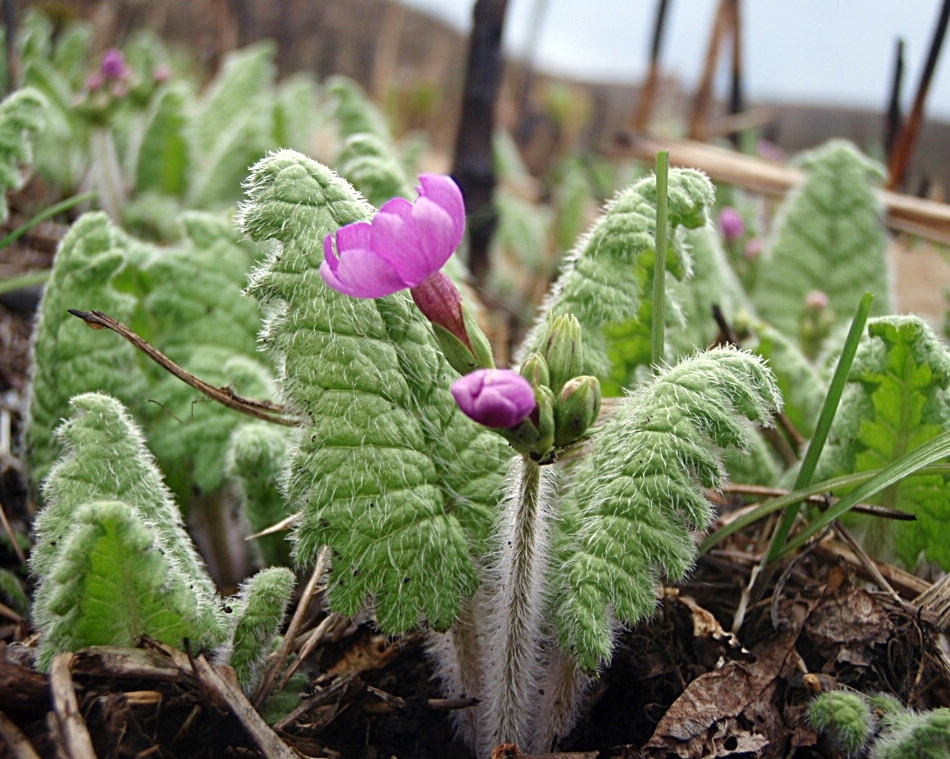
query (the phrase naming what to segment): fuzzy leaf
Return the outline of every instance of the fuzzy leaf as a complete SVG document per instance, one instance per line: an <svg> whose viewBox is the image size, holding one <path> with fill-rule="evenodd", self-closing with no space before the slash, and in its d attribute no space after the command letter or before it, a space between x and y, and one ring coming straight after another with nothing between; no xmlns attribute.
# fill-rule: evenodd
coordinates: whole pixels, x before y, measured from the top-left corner
<svg viewBox="0 0 950 759"><path fill-rule="evenodd" d="M125 609L114 622L125 630L159 615L161 628L178 629L176 619L182 619L190 637L203 646L221 643L224 627L214 587L184 527L183 519L139 431L119 401L94 392L71 399L72 417L57 430L65 450L42 487L45 505L35 520L36 545L31 556L31 569L40 581L35 614L42 628L65 616L65 626L93 632L112 623L108 620L85 627L69 615L109 616L109 602ZM142 575L131 573L127 565L142 555ZM158 606L147 613L134 604L150 604L154 598ZM88 506L101 502L121 502L108 507ZM88 643L109 643L113 640L84 640ZM171 618L158 613L167 605Z"/></svg>
<svg viewBox="0 0 950 759"><path fill-rule="evenodd" d="M349 181L375 207L381 207L385 202L394 197L412 197L412 187L406 177L405 172L391 146L385 141L373 134L356 134L347 138L335 164L340 175Z"/></svg>
<svg viewBox="0 0 950 759"><path fill-rule="evenodd" d="M260 571L243 584L234 603L235 608L233 613L235 625L227 661L235 670L240 685L245 692L249 692L256 686L262 664L271 643L277 635L295 584L295 576L291 570L281 567L274 567Z"/></svg>
<svg viewBox="0 0 950 759"><path fill-rule="evenodd" d="M98 501L74 507L70 532L65 536L49 573L37 594L34 610L34 621L43 634L36 661L40 669L46 669L55 654L94 645L132 646L144 634L180 648L186 640L198 648L212 647L222 640L222 629L216 616L192 587L192 580L164 554L165 548L157 530L133 506L117 501Z"/></svg>
<svg viewBox="0 0 950 759"><path fill-rule="evenodd" d="M867 335L859 347L839 409L815 477L819 479L884 467L950 428L950 405L945 394L950 381L950 351L920 317L894 316L870 320ZM950 570L950 546L945 539L950 517L947 477L937 475L909 477L884 490L874 502L917 515L916 522L893 522L852 515L865 533L865 539L872 554L886 560L894 553L907 567L915 567L921 554Z"/></svg>
<svg viewBox="0 0 950 759"><path fill-rule="evenodd" d="M293 508L303 510L296 536L298 562L311 563L324 543L332 547L334 568L329 591L330 606L344 614L353 614L371 597L382 629L392 633L412 628L423 615L438 628L453 622L462 596L473 593L478 579L469 552L483 548L497 498L494 493L506 467L507 449L498 436L480 429L461 414L447 390L454 375L438 348L430 328L405 291L373 301L350 298L328 288L318 274L324 236L347 223L370 218L373 208L331 170L292 151L279 151L256 165L248 182L248 197L240 220L249 237L272 246L268 261L253 277L249 289L269 310L262 338L282 368L280 382L287 403L302 414L307 424L298 430L290 456L287 492Z"/></svg>
<svg viewBox="0 0 950 759"><path fill-rule="evenodd" d="M763 261L753 297L760 316L788 335L798 335L807 293L817 290L826 293L838 325L847 325L865 291L874 294L874 314L891 312L891 300L888 284L886 254L887 238L882 224L879 202L874 193L874 185L883 177L882 168L861 154L850 143L836 140L802 156L800 164L806 173L806 182L785 201L775 239Z"/></svg>
<svg viewBox="0 0 950 759"><path fill-rule="evenodd" d="M40 482L58 453L52 432L66 412L68 399L75 394L96 390L114 395L140 413L142 400L146 395L146 381L131 345L91 329L66 311L70 308L98 309L121 321L129 322L135 311L137 299L114 286L115 277L124 265L131 239L114 227L104 213L88 213L75 222L61 243L55 259L52 275L44 291L33 343L31 396L25 437L33 482Z"/></svg>
<svg viewBox="0 0 950 759"><path fill-rule="evenodd" d="M724 475L718 449L747 444L751 430L742 417L766 423L782 403L773 378L761 359L733 349L719 348L687 358L633 393L595 436L591 452L573 473L573 485L562 505L566 530L559 547L563 576L556 588L554 605L560 643L585 671L593 671L610 658L613 640L610 608L619 621L633 623L653 612L660 574L677 580L691 567L696 549L692 532L706 528L712 513L702 489L721 485Z"/></svg>
<svg viewBox="0 0 950 759"><path fill-rule="evenodd" d="M629 377L635 367L626 361L642 362L641 356L628 356L631 340L638 344L644 330L648 333L650 322L656 215L656 181L650 175L617 195L586 237L582 239L568 257L562 274L542 311L555 315L573 313L582 325L587 366L585 372L605 380L612 375L612 363L622 361L624 377ZM679 169L670 171L668 201L670 227L675 232L677 227L696 228L706 223L706 209L713 204L714 190L708 179L698 171ZM668 270L676 278L687 277L692 266L679 234L670 234L667 254ZM522 355L538 350L546 315L542 317L526 339Z"/></svg>
<svg viewBox="0 0 950 759"><path fill-rule="evenodd" d="M25 166L32 163L33 157L32 138L42 131L45 125L45 114L48 109L47 101L37 89L25 88L14 92L0 102L0 222L7 220L8 210L5 193L20 189L25 179L23 172Z"/></svg>
<svg viewBox="0 0 950 759"><path fill-rule="evenodd" d="M258 533L290 516L291 512L281 490L281 479L288 446L288 432L285 428L262 422L252 422L238 426L232 435L226 462L226 475L237 483L241 491L244 512L252 534ZM254 541L258 547L265 563L269 565L286 565L290 563L290 548L285 532L261 537Z"/></svg>
<svg viewBox="0 0 950 759"><path fill-rule="evenodd" d="M152 107L138 154L135 179L136 193L151 192L182 197L187 189L190 166L187 135L188 120L186 110L188 91L182 87L170 87L163 92Z"/></svg>

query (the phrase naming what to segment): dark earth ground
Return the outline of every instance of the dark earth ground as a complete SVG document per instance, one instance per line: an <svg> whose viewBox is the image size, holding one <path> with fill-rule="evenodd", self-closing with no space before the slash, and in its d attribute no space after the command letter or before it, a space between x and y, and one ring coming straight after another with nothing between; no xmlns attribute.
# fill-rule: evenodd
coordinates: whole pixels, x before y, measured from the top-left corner
<svg viewBox="0 0 950 759"><path fill-rule="evenodd" d="M904 703L921 709L950 705L950 663L941 648L940 608L922 607L915 599L929 584L886 566L878 567L894 588L893 593L866 582L868 568L833 536L796 560L768 583L761 599L750 604L737 635L728 634L741 595L765 542L766 529L755 525L700 560L689 582L665 592L654 618L625 633L613 663L596 686L577 728L560 746L561 755L580 758L833 757L804 720L803 711L813 691L840 686L893 694ZM130 669L124 655L83 654L55 678L51 692L49 679L19 665L32 633L28 621L0 606L0 759L32 757L14 741L19 732L41 757L80 756L64 723L87 727L98 757L276 757L251 736L252 724L210 680L201 656L181 657L145 641L149 665ZM364 624L320 644L303 669L309 677L302 690L308 705L277 731L280 740L303 756L417 759L471 757L455 741L419 636L399 641L383 640ZM0 410L16 438L24 405L32 299L28 292L0 298ZM20 463L1 424L0 502L12 529L24 542L33 508L22 483ZM48 265L63 227L48 223L0 253L0 279ZM25 568L8 540L0 541L0 566L17 574L29 591ZM77 712L69 718L58 690L64 686L78 698ZM723 514L742 504L721 498ZM312 629L321 619L318 613L306 625ZM517 756L510 747L497 756Z"/></svg>

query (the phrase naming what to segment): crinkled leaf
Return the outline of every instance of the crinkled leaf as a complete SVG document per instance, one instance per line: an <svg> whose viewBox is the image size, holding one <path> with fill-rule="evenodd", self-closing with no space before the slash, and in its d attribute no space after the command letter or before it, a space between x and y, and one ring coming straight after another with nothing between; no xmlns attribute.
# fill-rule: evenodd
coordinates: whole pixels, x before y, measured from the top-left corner
<svg viewBox="0 0 950 759"><path fill-rule="evenodd" d="M950 426L950 405L945 394L950 381L950 352L920 317L892 316L869 321L868 334L859 347L839 409L816 474L817 479L880 468L890 464L940 434ZM896 522L855 515L871 552L884 560L895 554L907 567L914 567L921 555L950 569L950 548L945 537L950 520L950 500L947 477L939 475L908 477L887 488L874 500L878 504L916 514L916 522Z"/></svg>
<svg viewBox="0 0 950 759"><path fill-rule="evenodd" d="M866 290L874 296L874 314L883 314L891 311L886 258L887 237L881 221L880 204L874 193L874 186L883 176L882 168L858 152L850 143L834 140L802 157L799 163L806 172L805 183L785 200L774 241L769 248L761 267L753 296L759 315L788 335L798 335L807 293L814 290L826 293L837 324L846 326Z"/></svg>
<svg viewBox="0 0 950 759"><path fill-rule="evenodd" d="M767 423L781 402L774 379L761 359L733 349L719 348L687 358L630 395L596 435L590 452L573 473L573 485L563 501L564 531L558 547L563 574L555 586L554 607L560 642L584 670L593 671L610 658L615 615L618 621L633 623L654 611L657 587L661 574L677 580L692 566L696 549L692 532L707 527L712 512L702 489L720 485L724 474L718 450L730 446L745 446L751 433L746 418Z"/></svg>
<svg viewBox="0 0 950 759"><path fill-rule="evenodd" d="M121 321L129 321L135 313L136 301L134 296L119 291L114 284L115 277L125 264L127 248L133 241L112 225L104 213L89 213L75 222L61 243L55 259L52 274L44 292L34 337L31 365L32 383L26 439L31 478L38 484L58 454L52 432L66 413L69 398L80 393L97 390L114 395L139 413L146 393L146 381L132 345L90 328L66 311L71 308L100 310Z"/></svg>
<svg viewBox="0 0 950 759"><path fill-rule="evenodd" d="M190 158L187 141L188 118L187 114L188 92L185 87L170 87L160 94L150 111L137 158L135 181L136 193L153 192L175 196L183 196L187 188L189 176Z"/></svg>
<svg viewBox="0 0 950 759"><path fill-rule="evenodd" d="M41 628L61 622L65 629L52 636L50 647L58 651L68 635L97 635L97 630L125 630L133 637L144 632L153 633L152 623L163 636L182 629L199 645L215 645L222 640L224 627L213 584L185 529L181 513L165 485L141 433L119 401L103 394L89 393L71 399L72 416L57 431L65 449L43 484L44 506L34 521L36 544L31 556L31 569L40 582L34 614ZM101 502L121 502L106 509L85 506ZM117 642L111 638L91 640L83 636L84 644ZM141 558L141 566L133 570L128 566ZM179 646L181 639L161 638Z"/></svg>
<svg viewBox="0 0 950 759"><path fill-rule="evenodd" d="M12 93L0 103L0 221L5 221L8 214L8 207L6 201L6 193L20 189L25 179L23 168L33 162L33 138L43 130L48 109L47 101L38 90L31 88L23 88Z"/></svg>
<svg viewBox="0 0 950 759"><path fill-rule="evenodd" d="M118 501L97 501L74 507L71 530L59 547L55 561L37 595L33 617L42 634L37 664L45 670L55 653L75 650L92 645L132 646L143 634L180 648L187 642L196 649L211 647L221 642L224 633L220 621L193 587L192 579L165 555L165 546L155 527L132 506Z"/></svg>
<svg viewBox="0 0 950 759"><path fill-rule="evenodd" d="M286 401L305 418L289 457L288 497L302 515L296 534L298 561L310 564L324 543L332 548L334 569L328 594L332 608L351 614L372 597L380 624L388 633L409 629L423 616L440 628L453 622L462 596L473 593L478 579L469 553L482 549L497 498L495 492L506 467L507 450L500 438L475 426L460 413L447 389L454 375L437 347L430 328L405 291L373 301L350 298L328 288L318 274L324 236L345 224L370 218L374 209L329 169L293 151L280 151L254 166L240 223L251 238L271 245L271 257L253 277L249 290L269 309L262 338L281 366L280 382Z"/></svg>

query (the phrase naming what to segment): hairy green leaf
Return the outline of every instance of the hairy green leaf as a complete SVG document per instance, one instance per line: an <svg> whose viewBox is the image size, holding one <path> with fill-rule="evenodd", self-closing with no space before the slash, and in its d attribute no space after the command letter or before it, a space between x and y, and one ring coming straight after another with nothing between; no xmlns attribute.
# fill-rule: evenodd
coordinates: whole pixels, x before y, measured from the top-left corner
<svg viewBox="0 0 950 759"><path fill-rule="evenodd" d="M97 501L73 507L71 530L59 546L55 561L37 595L34 607L34 622L42 634L36 664L46 670L54 654L93 645L131 646L144 634L174 646L183 647L185 641L198 648L212 647L222 641L222 630L219 621L191 586L191 578L163 555L165 548L154 526L133 507L118 501Z"/></svg>
<svg viewBox="0 0 950 759"><path fill-rule="evenodd" d="M33 160L33 137L42 131L45 125L45 115L48 109L47 101L37 89L25 88L13 92L0 103L0 222L5 221L8 215L6 192L19 190L25 179L23 172L24 166L31 164Z"/></svg>
<svg viewBox="0 0 950 759"><path fill-rule="evenodd" d="M950 426L950 405L945 394L950 381L950 351L919 316L883 317L869 322L867 335L860 345L816 477L823 479L836 475L882 468L939 435ZM916 514L916 521L899 523L856 516L874 555L887 558L895 554L906 566L914 567L921 555L950 569L950 549L945 538L950 512L946 477L937 474L903 479L887 488L875 499L876 503Z"/></svg>
<svg viewBox="0 0 950 759"><path fill-rule="evenodd" d="M182 197L188 185L191 156L188 149L187 134L188 121L187 110L189 92L184 86L174 86L167 89L158 97L149 114L135 168L135 189L137 193L150 192Z"/></svg>
<svg viewBox="0 0 950 759"><path fill-rule="evenodd" d="M656 196L656 179L652 175L639 181L616 196L587 236L581 240L567 258L563 272L542 311L556 315L572 312L582 325L587 365L585 372L606 380L620 370L628 381L636 365L645 361L635 347L643 344L644 334L648 347L652 308L652 285L655 238ZM691 262L680 235L675 233L678 227L695 228L706 224L706 209L713 204L713 186L703 174L693 170L677 169L669 173L668 210L672 234L668 237L667 270L676 278L686 277L691 269ZM538 342L546 317L542 317L525 341L523 356L539 348ZM605 392L618 390L611 385Z"/></svg>
<svg viewBox="0 0 950 759"><path fill-rule="evenodd" d="M806 173L805 183L785 200L775 238L763 262L753 297L760 316L788 335L799 335L808 292L819 291L827 294L836 326L847 324L865 291L873 293L875 314L889 313L891 309L886 256L887 237L881 221L880 205L873 188L883 175L882 168L858 152L850 143L836 140L802 156L799 162Z"/></svg>
<svg viewBox="0 0 950 759"><path fill-rule="evenodd" d="M49 640L49 656L62 648L63 640L81 640L82 644L115 642L111 635L129 634L126 644L144 632L162 636L186 634L202 646L221 643L224 626L214 587L185 529L182 516L145 445L144 438L119 401L103 394L89 393L71 399L72 417L57 430L65 450L43 484L44 507L35 520L36 545L31 556L31 569L40 581L35 614L41 628L58 627ZM161 637L179 646L181 638ZM100 632L107 637L94 639Z"/></svg>
<svg viewBox="0 0 950 759"><path fill-rule="evenodd" d="M272 641L277 635L295 584L295 577L292 571L283 567L272 567L259 572L243 584L234 602L233 619L235 624L227 658L227 663L234 668L240 685L245 692L249 692L256 686L265 656Z"/></svg>
<svg viewBox="0 0 950 759"><path fill-rule="evenodd" d="M728 446L745 446L752 430L742 417L766 423L782 404L774 379L760 358L729 348L718 348L687 358L633 393L595 436L591 452L574 471L573 484L562 504L565 534L558 545L564 572L555 587L555 611L560 643L585 671L593 671L610 658L615 624L610 611L621 622L633 623L654 611L657 587L661 574L677 580L691 567L697 549L691 532L707 527L712 511L701 489L720 486L724 475L718 450Z"/></svg>
<svg viewBox="0 0 950 759"><path fill-rule="evenodd" d="M241 491L243 510L253 535L284 520L291 513L281 488L282 474L287 453L289 433L286 428L263 422L252 422L238 426L232 435L225 465L227 475L237 483ZM267 565L286 565L290 563L290 545L284 532L260 537L254 541Z"/></svg>
<svg viewBox="0 0 950 759"><path fill-rule="evenodd" d="M332 608L351 615L370 597L384 631L395 632L413 627L423 615L440 628L453 622L462 596L473 593L478 579L469 552L482 548L492 519L498 485L506 467L507 449L498 436L477 427L460 413L447 389L454 374L439 351L430 327L404 291L375 301L350 298L328 288L319 276L323 238L344 224L370 218L373 208L331 170L292 151L280 151L254 166L240 223L251 238L271 245L271 257L252 279L249 289L269 310L262 337L281 367L280 383L287 403L307 421L297 432L290 456L287 492L293 508L303 510L296 536L298 561L311 563L322 545L331 546L334 570L328 595Z"/></svg>
<svg viewBox="0 0 950 759"><path fill-rule="evenodd" d="M136 298L115 288L114 279L124 265L131 239L114 227L104 213L88 213L75 222L61 243L55 259L52 275L44 291L33 341L31 397L25 437L33 482L41 481L58 453L52 432L66 412L68 399L75 394L96 390L114 395L139 413L146 393L146 378L139 365L133 348L127 343L91 329L67 312L68 308L98 309L121 321L129 321L135 313Z"/></svg>

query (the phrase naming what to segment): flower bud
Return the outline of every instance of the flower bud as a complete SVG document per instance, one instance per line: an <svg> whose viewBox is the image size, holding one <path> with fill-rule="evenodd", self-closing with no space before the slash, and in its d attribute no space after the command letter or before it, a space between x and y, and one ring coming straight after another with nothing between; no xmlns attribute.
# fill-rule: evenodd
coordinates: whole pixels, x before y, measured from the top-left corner
<svg viewBox="0 0 950 759"><path fill-rule="evenodd" d="M542 463L550 461L554 446L555 425L554 418L555 397L548 386L540 385L534 387L535 408L525 420L515 428L503 430L502 434L516 450L530 457L535 461Z"/></svg>
<svg viewBox="0 0 950 759"><path fill-rule="evenodd" d="M583 371L584 365L581 327L577 319L571 314L564 314L554 318L550 323L548 337L544 354L550 373L549 386L556 395L569 379L578 375Z"/></svg>
<svg viewBox="0 0 950 759"><path fill-rule="evenodd" d="M555 430L554 442L557 447L563 448L579 440L596 420L600 411L601 393L598 378L585 375L572 378L563 387L558 397L554 412Z"/></svg>
<svg viewBox="0 0 950 759"><path fill-rule="evenodd" d="M520 368L520 373L533 387L546 386L550 387L550 373L546 362L542 354L538 352L533 352L527 356Z"/></svg>
<svg viewBox="0 0 950 759"><path fill-rule="evenodd" d="M740 239L744 236L745 232L744 222L741 215L736 209L729 206L726 206L721 209L719 216L719 224L722 235L727 242L734 242Z"/></svg>
<svg viewBox="0 0 950 759"><path fill-rule="evenodd" d="M515 371L508 369L479 369L460 378L451 385L451 392L461 410L475 421L487 427L498 429L507 429L516 427L532 414L536 407L535 393L528 382Z"/></svg>
<svg viewBox="0 0 950 759"><path fill-rule="evenodd" d="M409 289L415 304L432 325L435 336L449 364L461 374L465 375L479 368L494 368L490 345L478 325L473 313L463 302L459 291L448 277L440 271L431 275L418 285Z"/></svg>

